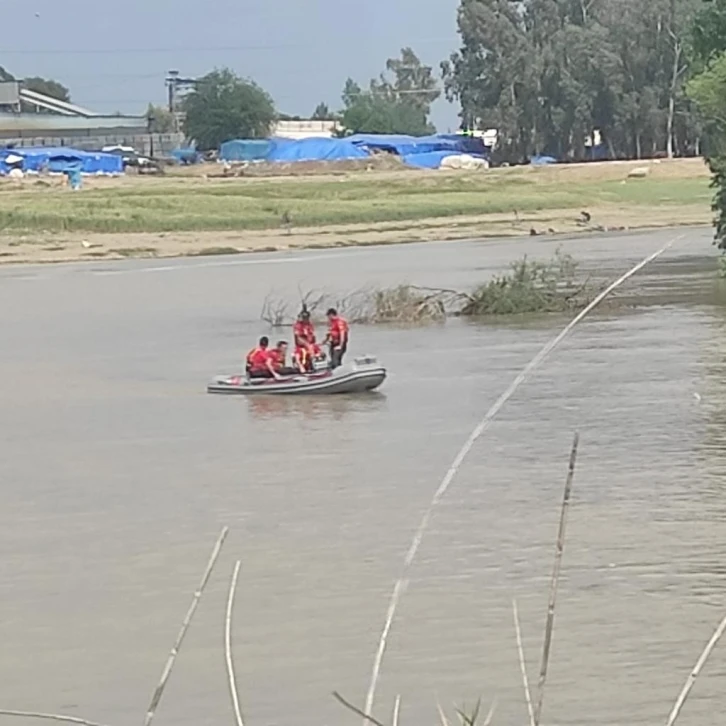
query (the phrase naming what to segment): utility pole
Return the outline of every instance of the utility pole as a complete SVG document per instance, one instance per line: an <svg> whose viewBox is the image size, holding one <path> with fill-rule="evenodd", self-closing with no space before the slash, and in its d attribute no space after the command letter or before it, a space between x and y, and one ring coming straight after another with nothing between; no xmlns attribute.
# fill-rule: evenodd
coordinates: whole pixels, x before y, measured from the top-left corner
<svg viewBox="0 0 726 726"><path fill-rule="evenodd" d="M168 111L173 114L176 108L176 93L179 74L179 70L170 70L166 78L166 83L168 94Z"/></svg>
<svg viewBox="0 0 726 726"><path fill-rule="evenodd" d="M194 89L198 83L198 79L180 77L178 70L173 69L168 71L165 81L167 87L168 99L168 109L174 120L175 131L179 131L179 122L178 109L179 93L185 91Z"/></svg>

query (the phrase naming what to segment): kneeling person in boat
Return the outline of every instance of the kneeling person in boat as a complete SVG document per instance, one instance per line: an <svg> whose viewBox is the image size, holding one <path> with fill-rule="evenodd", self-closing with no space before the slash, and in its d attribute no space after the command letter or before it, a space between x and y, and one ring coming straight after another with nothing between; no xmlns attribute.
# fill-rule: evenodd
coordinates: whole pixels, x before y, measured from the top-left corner
<svg viewBox="0 0 726 726"><path fill-rule="evenodd" d="M279 341L275 349L270 352L271 365L274 372L279 376L292 375L296 375L300 372L297 367L287 366L287 357L288 343L285 341Z"/></svg>
<svg viewBox="0 0 726 726"><path fill-rule="evenodd" d="M269 340L266 336L262 336L259 341L259 344L248 353L246 359L246 369L247 375L251 378L279 378L280 376L275 369L274 362L274 357L269 349Z"/></svg>

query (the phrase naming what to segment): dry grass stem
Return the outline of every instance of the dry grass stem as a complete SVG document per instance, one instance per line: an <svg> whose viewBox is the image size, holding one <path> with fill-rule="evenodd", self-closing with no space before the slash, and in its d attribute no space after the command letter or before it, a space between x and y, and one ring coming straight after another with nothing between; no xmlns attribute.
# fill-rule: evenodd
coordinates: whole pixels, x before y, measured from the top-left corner
<svg viewBox="0 0 726 726"><path fill-rule="evenodd" d="M566 526L579 442L579 433L575 433L571 450L561 510L556 546L555 558L552 575L541 663L538 685L538 698L534 718L534 726L539 726L542 711L545 685L547 674L554 623L556 599L565 541Z"/></svg>
<svg viewBox="0 0 726 726"><path fill-rule="evenodd" d="M177 656L202 594L207 584L212 571L215 565L223 544L228 532L228 528L224 526L217 540L199 585L193 596L192 601L183 622L176 640L166 663L160 680L154 692L146 714L144 725L149 726L154 716Z"/></svg>
<svg viewBox="0 0 726 726"><path fill-rule="evenodd" d="M527 675L526 662L522 643L521 630L516 599L512 599L513 616L520 668L521 672L525 697L530 722L530 726L534 726L535 720L528 677Z"/></svg>
<svg viewBox="0 0 726 726"><path fill-rule="evenodd" d="M392 726L399 726L400 708L401 702L401 698L400 694L395 697L392 719Z"/></svg>
<svg viewBox="0 0 726 726"><path fill-rule="evenodd" d="M470 714L461 709L456 708L456 710L461 722L461 726L475 726L478 720L481 707L481 698L479 698L473 710Z"/></svg>
<svg viewBox="0 0 726 726"><path fill-rule="evenodd" d="M670 239L667 243L632 267L602 291L564 327L562 331L543 346L489 409L460 449L440 484L422 518L405 557L402 573L394 586L374 660L364 710L366 714L371 712L389 635L399 602L408 585L408 573L420 546L432 514L438 503L448 490L460 467L475 443L513 394L587 315L615 290L644 267L661 255L685 235L681 234Z"/></svg>
<svg viewBox="0 0 726 726"><path fill-rule="evenodd" d="M241 563L237 561L234 568L229 590L225 621L225 655L230 694L232 701L237 726L244 726L240 708L238 692L234 669L232 649L232 617L234 601L239 571Z"/></svg>
<svg viewBox="0 0 726 726"><path fill-rule="evenodd" d="M726 630L726 616L724 616L708 642L702 652L692 671L689 675L666 722L666 726L673 726L675 723L686 700L695 682L712 651Z"/></svg>
<svg viewBox="0 0 726 726"><path fill-rule="evenodd" d="M367 714L362 710L344 698L341 694L335 691L332 694L334 698L340 702L345 707L363 718L365 722L369 722L377 726L384 726L382 723L373 717Z"/></svg>
<svg viewBox="0 0 726 726"><path fill-rule="evenodd" d="M444 711L439 701L437 699L437 710L440 718L441 726L450 726L446 716Z"/></svg>
<svg viewBox="0 0 726 726"><path fill-rule="evenodd" d="M37 712L0 709L0 715L21 718L32 718L79 724L83 726L105 726L105 725L78 717L58 714Z"/></svg>
<svg viewBox="0 0 726 726"><path fill-rule="evenodd" d="M482 726L491 726L496 710L497 706L497 699L495 698L492 703L485 719Z"/></svg>

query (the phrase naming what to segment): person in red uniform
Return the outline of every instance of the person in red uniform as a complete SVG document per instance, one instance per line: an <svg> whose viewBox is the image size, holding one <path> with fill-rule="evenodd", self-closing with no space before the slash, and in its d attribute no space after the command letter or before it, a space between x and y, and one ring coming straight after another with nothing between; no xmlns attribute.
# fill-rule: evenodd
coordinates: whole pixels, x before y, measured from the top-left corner
<svg viewBox="0 0 726 726"><path fill-rule="evenodd" d="M269 355L273 371L281 376L288 375L294 375L299 372L297 368L287 366L287 358L288 342L280 340L277 344L276 348L270 351Z"/></svg>
<svg viewBox="0 0 726 726"><path fill-rule="evenodd" d="M310 312L303 308L294 326L293 330L295 345L295 351L294 356L296 363L301 371L309 372L314 369L313 363L314 359L320 356L321 352L320 347L317 345L314 327L310 319Z"/></svg>
<svg viewBox="0 0 726 726"><path fill-rule="evenodd" d="M342 317L338 315L337 309L331 308L326 313L329 325L326 340L330 349L330 354L331 368L339 367L347 350L349 335L349 329L347 321Z"/></svg>
<svg viewBox="0 0 726 726"><path fill-rule="evenodd" d="M271 354L269 347L269 340L265 335L259 339L259 344L248 353L246 359L246 367L247 373L250 378L279 378L279 374L275 371Z"/></svg>

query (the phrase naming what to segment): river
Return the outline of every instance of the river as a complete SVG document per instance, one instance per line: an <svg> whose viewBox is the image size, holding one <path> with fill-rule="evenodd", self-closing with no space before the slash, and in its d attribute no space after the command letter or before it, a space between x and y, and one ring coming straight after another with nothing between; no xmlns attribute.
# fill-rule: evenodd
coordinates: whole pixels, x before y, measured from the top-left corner
<svg viewBox="0 0 726 726"><path fill-rule="evenodd" d="M544 714L545 724L663 723L686 676L724 611L726 544L725 440L726 307L719 306L709 229L566 239L468 242L170 261L3 267L0 271L1 502L0 519L0 707L76 714L117 726L140 723L220 527L229 525L230 535L181 651L154 723L181 726L233 723L223 661L223 618L233 561L243 560L235 616L235 651L243 710L249 725L361 723L329 696L333 689L362 705L390 592L421 516L457 451L486 410L563 321L553 318L486 325L457 322L408 330L361 326L353 329L353 352L376 352L391 372L379 396L261 401L208 396L204 384L215 373L233 370L265 326L259 320L261 302L270 291L296 296L297 287L345 290L407 282L460 289L484 280L522 254L547 258L560 243L597 276L615 276L674 236L682 236L668 253L625 285L621 294L643 303L633 310L607 309L586 320L518 391L474 448L432 520L392 631L375 712L386 721L396 693L402 694L402 725L436 721L436 698L446 707L498 699L496 723L527 723L511 616L511 598L518 598L531 681L536 680L559 509L573 432L581 434ZM700 677L681 717L683 724L721 724L726 656L721 647Z"/></svg>

